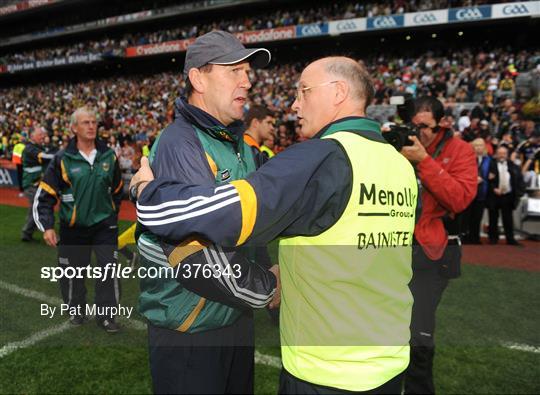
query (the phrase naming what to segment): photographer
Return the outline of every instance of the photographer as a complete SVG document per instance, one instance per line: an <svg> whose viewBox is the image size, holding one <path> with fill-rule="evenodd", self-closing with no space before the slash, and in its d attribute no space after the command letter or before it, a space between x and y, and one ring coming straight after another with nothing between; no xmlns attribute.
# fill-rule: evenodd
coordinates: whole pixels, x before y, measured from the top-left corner
<svg viewBox="0 0 540 395"><path fill-rule="evenodd" d="M474 152L470 145L458 138L453 137L453 132L443 120L444 112L442 103L435 98L426 96L416 99L409 112L412 122L418 131L418 136L409 136L412 144L401 149L401 153L416 167L417 176L422 184L422 213L417 222L414 233L416 248L413 247L413 277L409 285L414 298L411 323L411 360L405 375L405 394L434 393L432 370L434 351L435 312L450 278L458 277L461 257L460 241L456 230L449 226L453 219L471 203L477 192L477 166Z"/></svg>

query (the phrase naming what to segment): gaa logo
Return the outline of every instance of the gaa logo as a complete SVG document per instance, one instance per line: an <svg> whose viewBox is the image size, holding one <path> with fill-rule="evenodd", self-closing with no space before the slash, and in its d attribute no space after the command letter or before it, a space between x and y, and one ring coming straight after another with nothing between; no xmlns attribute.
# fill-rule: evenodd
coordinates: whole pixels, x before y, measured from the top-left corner
<svg viewBox="0 0 540 395"><path fill-rule="evenodd" d="M397 24L393 17L382 16L384 17L378 17L373 20L373 26L376 28L388 28L397 27Z"/></svg>
<svg viewBox="0 0 540 395"><path fill-rule="evenodd" d="M338 31L353 31L358 29L358 27L354 21L346 21L342 22L339 22L336 27Z"/></svg>
<svg viewBox="0 0 540 395"><path fill-rule="evenodd" d="M0 185L13 185L13 181L8 170L6 169L0 169Z"/></svg>
<svg viewBox="0 0 540 395"><path fill-rule="evenodd" d="M315 24L311 24L313 25L306 25L302 27L301 31L302 35L307 35L305 36L314 35L320 35L323 33L322 30L319 25Z"/></svg>
<svg viewBox="0 0 540 395"><path fill-rule="evenodd" d="M504 7L503 7L502 11L504 15L519 15L523 14L527 15L530 13L526 5L524 4L516 4L512 5L508 5Z"/></svg>
<svg viewBox="0 0 540 395"><path fill-rule="evenodd" d="M437 22L437 20L436 16L432 13L422 13L415 15L413 19L414 23L419 24L432 23Z"/></svg>
<svg viewBox="0 0 540 395"><path fill-rule="evenodd" d="M463 9L460 9L456 14L456 19L461 20L467 20L482 19L483 15L481 11L477 8L467 8Z"/></svg>

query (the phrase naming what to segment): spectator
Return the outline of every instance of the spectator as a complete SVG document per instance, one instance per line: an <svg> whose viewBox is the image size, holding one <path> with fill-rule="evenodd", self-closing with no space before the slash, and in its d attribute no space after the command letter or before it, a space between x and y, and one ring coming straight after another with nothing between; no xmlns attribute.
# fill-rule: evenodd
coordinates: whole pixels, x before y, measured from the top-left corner
<svg viewBox="0 0 540 395"><path fill-rule="evenodd" d="M465 129L470 127L471 123L471 121L469 117L470 113L470 111L465 109L461 111L460 116L458 120L458 128L459 132L464 132Z"/></svg>
<svg viewBox="0 0 540 395"><path fill-rule="evenodd" d="M118 158L121 156L122 150L122 149L119 143L114 135L111 135L108 142L108 147L112 149L115 153Z"/></svg>
<svg viewBox="0 0 540 395"><path fill-rule="evenodd" d="M119 159L120 167L124 171L132 168L135 151L128 140L124 140L124 145L121 150L121 154Z"/></svg>
<svg viewBox="0 0 540 395"><path fill-rule="evenodd" d="M524 188L523 181L520 169L508 158L508 149L502 145L496 149L495 158L490 167L489 181L490 179L487 201L487 206L489 210L489 234L490 244L497 244L499 237L498 223L499 211L501 211L504 230L507 244L519 246L520 244L514 239L513 218L512 214L524 192Z"/></svg>
<svg viewBox="0 0 540 395"><path fill-rule="evenodd" d="M525 184L532 187L537 186L538 188L538 176L540 172L540 131L534 131L529 138L518 147L518 153L520 160L522 173L523 173Z"/></svg>
<svg viewBox="0 0 540 395"><path fill-rule="evenodd" d="M33 208L34 198L40 182L43 176L43 172L54 155L45 152L44 143L46 132L40 125L35 125L30 135L30 141L27 143L22 155L22 161L23 173L22 184L25 195L29 202L29 207L25 224L22 230L21 240L25 242L32 241L34 232L37 228L33 218Z"/></svg>
<svg viewBox="0 0 540 395"><path fill-rule="evenodd" d="M480 226L482 218L486 205L489 183L489 173L492 159L487 153L485 140L481 138L477 138L471 142L471 144L476 154L478 169L478 182L477 193L475 198L465 212L466 213L463 217L466 222L467 236L466 234L465 242L469 244L481 244L480 239Z"/></svg>

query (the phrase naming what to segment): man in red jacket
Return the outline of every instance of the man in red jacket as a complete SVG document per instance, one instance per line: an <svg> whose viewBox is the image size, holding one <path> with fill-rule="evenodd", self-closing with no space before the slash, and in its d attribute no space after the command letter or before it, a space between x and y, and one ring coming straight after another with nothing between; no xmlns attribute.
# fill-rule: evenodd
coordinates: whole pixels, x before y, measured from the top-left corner
<svg viewBox="0 0 540 395"><path fill-rule="evenodd" d="M455 136L443 121L444 109L442 103L435 98L426 96L415 100L412 122L419 130L419 138L409 137L415 144L403 148L401 153L416 166L417 175L422 185L422 213L415 228L416 248L413 248L413 277L409 285L414 298L411 325L411 360L405 375L405 394L434 394L434 388L432 370L434 351L435 312L450 278L458 277L461 254L461 245L458 235L459 231L451 226L452 220L470 204L477 192L477 168L474 151L470 145Z"/></svg>

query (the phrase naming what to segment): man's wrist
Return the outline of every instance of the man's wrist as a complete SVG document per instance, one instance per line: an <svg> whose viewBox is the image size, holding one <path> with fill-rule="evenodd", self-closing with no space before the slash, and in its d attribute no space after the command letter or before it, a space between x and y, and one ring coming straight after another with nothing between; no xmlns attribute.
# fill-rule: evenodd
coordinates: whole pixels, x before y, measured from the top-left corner
<svg viewBox="0 0 540 395"><path fill-rule="evenodd" d="M141 194L144 189L151 181L152 180L148 180L146 181L142 181L138 184L137 195L137 199L139 198Z"/></svg>
<svg viewBox="0 0 540 395"><path fill-rule="evenodd" d="M129 199L134 203L136 203L142 191L150 181L151 180L142 180L130 187L129 192Z"/></svg>
<svg viewBox="0 0 540 395"><path fill-rule="evenodd" d="M418 165L424 162L430 158L430 155L425 152L421 157L419 161L417 163Z"/></svg>

